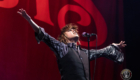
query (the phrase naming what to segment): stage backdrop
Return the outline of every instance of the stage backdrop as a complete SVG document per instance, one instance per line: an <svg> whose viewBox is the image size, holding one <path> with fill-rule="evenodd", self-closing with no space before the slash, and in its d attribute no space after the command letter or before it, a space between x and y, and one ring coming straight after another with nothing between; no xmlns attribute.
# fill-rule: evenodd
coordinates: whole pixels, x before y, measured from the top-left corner
<svg viewBox="0 0 140 80"><path fill-rule="evenodd" d="M36 23L40 26L44 28L47 33L56 38L57 38L60 33L60 29L66 24L71 23L76 23L79 27L79 33L81 34L83 32L96 33L98 36L98 49L105 47L114 42L118 43L119 42L124 39L123 38L123 0L0 0L0 80L61 80L56 60L56 58L53 53L46 44L42 42L38 44L35 38L33 29L31 27L27 21L18 14L17 13L18 9L22 8L26 10L27 12ZM124 63L122 64L118 64L108 59L104 58L98 58L97 61L96 69L95 74L95 80L121 80L120 73L121 71L124 67ZM82 47L87 48L87 39L83 37L80 35L81 42ZM95 47L95 38L94 36L91 40L90 44L90 48L94 49ZM91 64L91 76L93 76L94 61L92 61Z"/></svg>

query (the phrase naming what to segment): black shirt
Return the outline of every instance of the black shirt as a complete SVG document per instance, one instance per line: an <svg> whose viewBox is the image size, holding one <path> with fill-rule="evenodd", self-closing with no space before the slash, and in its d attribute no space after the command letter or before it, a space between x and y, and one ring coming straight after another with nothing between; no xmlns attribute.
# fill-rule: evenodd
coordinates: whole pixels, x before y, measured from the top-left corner
<svg viewBox="0 0 140 80"><path fill-rule="evenodd" d="M68 47L71 47L78 51L77 49L79 49L83 51L88 55L88 50L86 49L84 49L79 46L76 48L76 45L73 43L64 44L64 43L57 40L44 31L44 28L40 27L39 29L39 33L35 33L36 39L39 44L41 40L42 41L47 44L50 48L55 54L58 60L58 58L60 58L64 57L68 52ZM116 62L122 63L124 59L124 57L123 53L121 53L119 48L115 45L110 45L106 47L98 50L91 49L90 52L90 60L94 60L95 58L104 57L105 57L112 60Z"/></svg>

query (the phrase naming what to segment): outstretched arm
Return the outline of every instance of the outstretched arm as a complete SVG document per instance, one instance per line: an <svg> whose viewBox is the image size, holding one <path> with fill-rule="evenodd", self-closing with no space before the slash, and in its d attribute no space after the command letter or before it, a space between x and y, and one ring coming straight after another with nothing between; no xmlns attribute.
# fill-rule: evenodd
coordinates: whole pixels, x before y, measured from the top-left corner
<svg viewBox="0 0 140 80"><path fill-rule="evenodd" d="M115 62L122 63L124 61L124 57L123 53L122 53L120 48L124 47L127 45L123 43L125 43L125 41L121 41L120 43L116 44L117 43L112 43L112 44L104 48L98 50L92 49L90 51L90 60L93 60L100 57L105 57L114 61ZM87 49L86 52L87 54Z"/></svg>
<svg viewBox="0 0 140 80"><path fill-rule="evenodd" d="M47 33L45 32L44 28L38 26L30 17L26 12L24 9L18 9L20 10L16 13L18 13L29 22L29 23L35 32L35 36L38 43L41 41L42 41L47 44L50 48L55 54L58 58L62 58L63 56L67 54L67 45L66 45L63 43L57 40L51 36Z"/></svg>
<svg viewBox="0 0 140 80"><path fill-rule="evenodd" d="M27 20L35 32L38 33L39 31L39 27L31 18L26 12L24 9L18 9L20 10L16 12L21 15L23 18Z"/></svg>

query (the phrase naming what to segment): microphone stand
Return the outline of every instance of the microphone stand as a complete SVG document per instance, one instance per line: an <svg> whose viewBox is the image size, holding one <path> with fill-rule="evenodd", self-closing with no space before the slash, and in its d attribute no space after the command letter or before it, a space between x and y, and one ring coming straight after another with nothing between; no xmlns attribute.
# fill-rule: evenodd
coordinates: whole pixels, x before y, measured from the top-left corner
<svg viewBox="0 0 140 80"><path fill-rule="evenodd" d="M88 57L89 69L89 80L91 80L90 71L90 46L89 41L90 43L90 37L92 36L88 35L87 37L88 45Z"/></svg>
<svg viewBox="0 0 140 80"><path fill-rule="evenodd" d="M87 37L88 45L88 57L89 69L89 80L91 80L90 69L90 44L89 46L90 38L91 36L96 35L96 51L97 49L97 35L93 33L91 34L84 32L83 33L83 37ZM94 76L96 67L96 58L95 59L95 66L94 64L95 67L94 67L93 80L94 80Z"/></svg>
<svg viewBox="0 0 140 80"><path fill-rule="evenodd" d="M96 35L96 51L97 49L97 35L92 33L93 34L88 34L87 32L87 36L88 46L88 57L89 69L89 80L91 80L90 69L90 46L89 41L90 43L90 37L94 35ZM96 67L96 57L95 59L95 63L94 67L93 80L94 80L95 71Z"/></svg>

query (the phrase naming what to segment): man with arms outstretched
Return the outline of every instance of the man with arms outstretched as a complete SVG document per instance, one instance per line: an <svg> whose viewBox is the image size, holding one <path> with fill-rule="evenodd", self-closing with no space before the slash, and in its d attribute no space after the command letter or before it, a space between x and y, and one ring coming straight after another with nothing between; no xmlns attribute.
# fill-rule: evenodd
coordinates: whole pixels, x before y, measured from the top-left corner
<svg viewBox="0 0 140 80"><path fill-rule="evenodd" d="M59 40L57 40L44 31L44 29L36 24L26 12L25 10L21 9L19 9L18 13L29 22L29 23L35 32L35 36L37 41L39 42L42 41L48 45L53 52L54 50L54 52L56 56L59 69L61 76L61 80L89 80L89 71L88 54L88 50L86 49L81 48L79 44L78 46L77 43L79 43L80 44L78 30L78 26L74 24L68 24L62 28L61 33L58 39ZM90 61L100 57L105 57L114 61L115 62L122 63L124 59L123 53L120 52L120 48L123 47L127 46L126 45L124 41L121 41L121 42L117 44L113 43L110 45L104 48L97 50L91 49L90 52Z"/></svg>

